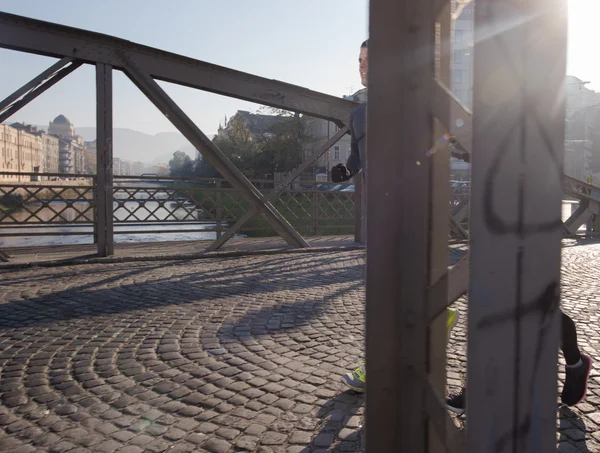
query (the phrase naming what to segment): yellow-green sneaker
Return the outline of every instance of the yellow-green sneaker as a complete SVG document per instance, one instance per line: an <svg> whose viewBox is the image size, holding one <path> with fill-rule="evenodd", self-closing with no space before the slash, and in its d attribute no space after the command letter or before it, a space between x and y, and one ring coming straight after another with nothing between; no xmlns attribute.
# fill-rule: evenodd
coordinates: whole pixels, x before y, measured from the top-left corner
<svg viewBox="0 0 600 453"><path fill-rule="evenodd" d="M446 309L447 317L447 339L449 342L451 332L458 322L459 314L458 310L449 308Z"/></svg>
<svg viewBox="0 0 600 453"><path fill-rule="evenodd" d="M365 362L361 362L361 364L353 371L342 376L342 382L351 389L361 393L366 391L366 371ZM452 329L456 326L459 317L459 313L457 309L446 308L447 318L447 336L449 340Z"/></svg>
<svg viewBox="0 0 600 453"><path fill-rule="evenodd" d="M355 391L360 393L365 392L366 388L366 371L365 362L362 362L355 370L346 374L342 378L342 382L351 389Z"/></svg>

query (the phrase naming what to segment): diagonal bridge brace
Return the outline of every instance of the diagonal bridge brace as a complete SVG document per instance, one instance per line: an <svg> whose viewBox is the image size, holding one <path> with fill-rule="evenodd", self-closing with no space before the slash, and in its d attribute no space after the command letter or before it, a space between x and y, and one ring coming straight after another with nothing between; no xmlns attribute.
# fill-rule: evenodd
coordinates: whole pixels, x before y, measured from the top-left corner
<svg viewBox="0 0 600 453"><path fill-rule="evenodd" d="M433 99L433 114L448 132L450 136L449 142L454 146L452 156L465 161L470 161L472 134L472 114L470 110L460 102L448 87L439 79L435 79L433 86L434 90Z"/></svg>
<svg viewBox="0 0 600 453"><path fill-rule="evenodd" d="M275 208L270 202L266 201L260 192L223 153L195 124L158 84L147 71L142 68L125 52L119 52L119 56L123 63L124 71L131 80L146 96L171 122L202 154L215 169L225 177L240 194L260 212L282 238L291 246L307 248L311 246L308 243Z"/></svg>
<svg viewBox="0 0 600 453"><path fill-rule="evenodd" d="M341 129L315 152L287 178L265 197L265 201L269 202L273 201L297 178L311 165L349 131L347 127ZM256 206L252 206L241 218L220 237L211 244L204 252L211 252L218 249L237 232L243 227L243 225L258 213Z"/></svg>
<svg viewBox="0 0 600 453"><path fill-rule="evenodd" d="M34 99L71 73L82 65L82 61L75 61L69 57L64 57L10 95L0 102L0 123L6 120Z"/></svg>

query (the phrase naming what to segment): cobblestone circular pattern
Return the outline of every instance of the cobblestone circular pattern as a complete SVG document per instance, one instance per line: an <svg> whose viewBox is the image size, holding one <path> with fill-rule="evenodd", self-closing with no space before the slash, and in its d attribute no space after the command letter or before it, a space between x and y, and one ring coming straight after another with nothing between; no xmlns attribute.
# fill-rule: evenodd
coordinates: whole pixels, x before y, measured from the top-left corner
<svg viewBox="0 0 600 453"><path fill-rule="evenodd" d="M339 378L361 358L363 331L363 256L362 252L153 263L79 266L2 273L2 301L0 309L0 451L27 452L32 451L169 452L203 451L312 452L336 448L342 451L361 451L362 397L345 391Z"/></svg>
<svg viewBox="0 0 600 453"><path fill-rule="evenodd" d="M297 255L259 256L229 259L87 265L0 272L0 451L23 452L212 452L309 453L362 451L363 397L345 391L339 377L362 359L364 332L364 252L356 252ZM600 245L574 245L563 252L563 307L576 319L582 349L600 362L600 337L597 312L600 301L600 275L594 260L600 253ZM600 379L594 369L586 402L573 409L559 409L559 452L600 451ZM465 368L466 316L462 316L450 343L448 355L448 382L451 390L461 385ZM466 314L464 298L455 304ZM461 253L455 249L450 258L454 262Z"/></svg>

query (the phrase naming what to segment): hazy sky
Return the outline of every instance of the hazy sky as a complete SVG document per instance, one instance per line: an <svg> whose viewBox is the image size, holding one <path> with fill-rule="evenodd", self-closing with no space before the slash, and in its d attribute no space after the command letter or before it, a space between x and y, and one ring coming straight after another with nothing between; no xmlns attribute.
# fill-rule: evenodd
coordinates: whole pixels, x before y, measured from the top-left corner
<svg viewBox="0 0 600 453"><path fill-rule="evenodd" d="M587 87L600 92L600 58L599 60L596 53L598 46L598 17L600 17L600 0L568 0L569 8L569 36L568 65L567 70L568 74L576 76L584 80L592 82Z"/></svg>
<svg viewBox="0 0 600 453"><path fill-rule="evenodd" d="M54 0L0 0L0 11L22 15L113 35L125 39L266 77L281 80L338 96L360 88L357 70L357 49L368 33L367 0L217 0L174 0L169 2L154 0ZM15 115L11 120L45 125L61 112L77 126L93 126L95 122L95 92L93 67L85 66L76 71ZM591 56L596 47L593 33L600 13L600 0L569 0L570 9L569 58L568 73L592 82L589 86L600 90L600 60ZM175 130L172 126L121 73L116 72L114 78L114 125L151 133ZM230 116L238 109L256 110L259 106L241 101L186 88L160 83L206 134L213 134L225 115ZM50 65L55 60L0 49L0 99L6 96Z"/></svg>
<svg viewBox="0 0 600 453"><path fill-rule="evenodd" d="M171 1L145 0L18 0L0 0L0 11L12 13L113 35L121 38L258 75L280 80L339 96L360 88L357 65L358 48L367 35L367 3L363 0L306 0L298 1L276 0L175 0ZM61 112L77 126L95 126L95 96L94 71L91 66L83 66L10 119L36 124L46 124ZM114 72L114 125L152 133L175 129L122 73ZM206 134L214 133L225 115L231 116L239 109L257 110L258 105L182 87L160 83ZM0 49L0 99L6 96L51 64L53 59Z"/></svg>

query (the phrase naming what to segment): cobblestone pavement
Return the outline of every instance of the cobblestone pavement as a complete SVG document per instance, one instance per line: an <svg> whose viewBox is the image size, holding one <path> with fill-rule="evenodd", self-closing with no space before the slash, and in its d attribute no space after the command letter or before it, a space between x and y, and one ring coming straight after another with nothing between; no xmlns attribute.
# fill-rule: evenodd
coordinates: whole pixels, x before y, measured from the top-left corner
<svg viewBox="0 0 600 453"><path fill-rule="evenodd" d="M573 318L576 324L579 345L582 351L592 357L592 366L586 399L578 405L570 408L558 404L557 417L557 444L559 453L600 453L600 376L598 369L600 361L600 244L596 241L565 240L562 257L562 297L561 302L563 310ZM448 385L450 391L458 391L466 376L466 316L461 316L450 341L448 351ZM558 390L561 391L564 381L564 359L559 352L559 369ZM461 314L467 314L466 296L455 303ZM560 400L557 393L557 405Z"/></svg>
<svg viewBox="0 0 600 453"><path fill-rule="evenodd" d="M17 452L207 452L314 453L330 451L362 451L363 397L345 391L339 377L361 360L364 325L363 251L294 255L252 256L228 259L143 262L0 271L0 451ZM600 302L600 272L593 273L600 244L564 248L564 307L577 321L583 349L599 363L600 353L597 306ZM600 452L600 378L593 372L587 401L572 410L560 409L560 452ZM460 385L464 369L465 316L461 318L450 343L448 376L450 388ZM456 303L466 313L464 299Z"/></svg>

